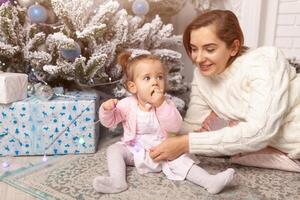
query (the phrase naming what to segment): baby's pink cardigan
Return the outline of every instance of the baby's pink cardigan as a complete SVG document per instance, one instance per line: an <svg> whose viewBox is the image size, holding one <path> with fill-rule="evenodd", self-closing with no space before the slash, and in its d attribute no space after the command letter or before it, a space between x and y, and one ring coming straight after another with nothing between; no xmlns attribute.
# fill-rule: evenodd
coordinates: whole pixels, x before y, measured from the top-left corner
<svg viewBox="0 0 300 200"><path fill-rule="evenodd" d="M135 96L131 96L120 100L114 109L110 111L104 111L102 104L99 110L99 118L103 126L108 128L115 127L118 123L122 122L124 133L122 141L126 143L129 143L135 139L136 135L136 124L137 122L136 115L138 107L138 103ZM162 105L157 108L151 110L150 112L155 112L160 125L162 136L166 138L168 132L178 132L180 129L182 121L182 118L175 105L170 99L166 98Z"/></svg>

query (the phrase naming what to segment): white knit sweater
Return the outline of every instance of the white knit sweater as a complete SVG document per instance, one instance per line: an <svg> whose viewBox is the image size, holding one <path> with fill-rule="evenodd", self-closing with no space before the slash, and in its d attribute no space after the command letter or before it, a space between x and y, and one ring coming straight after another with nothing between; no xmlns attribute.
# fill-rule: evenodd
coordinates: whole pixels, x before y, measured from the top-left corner
<svg viewBox="0 0 300 200"><path fill-rule="evenodd" d="M282 53L279 49L272 47L261 47L245 54L236 59L224 72L213 77L208 77L202 76L198 69L195 69L189 106L184 122L183 129L189 132L189 147L191 153L197 153L210 156L233 155L238 153L255 151L263 148L267 146L272 146L286 153L292 158L300 158L300 76L296 74L294 68L289 65ZM212 110L221 118L239 120L239 124L233 127L227 127L216 131L210 132L198 133L192 131L200 127L205 118L209 115Z"/></svg>

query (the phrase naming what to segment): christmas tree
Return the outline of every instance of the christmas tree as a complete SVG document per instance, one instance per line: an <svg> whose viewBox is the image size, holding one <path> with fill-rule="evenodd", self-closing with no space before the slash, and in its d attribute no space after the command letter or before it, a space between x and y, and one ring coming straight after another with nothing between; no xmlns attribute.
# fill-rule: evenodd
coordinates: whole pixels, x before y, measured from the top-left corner
<svg viewBox="0 0 300 200"><path fill-rule="evenodd" d="M132 14L128 14L127 10L123 8L117 0L108 0L97 3L92 0L41 0L17 1L13 2L2 0L0 8L0 70L5 71L26 73L34 76L36 80L45 82L52 86L58 86L69 87L70 84L80 88L95 88L111 93L118 98L127 94L121 84L122 71L116 62L116 55L125 50L144 49L160 57L169 70L168 83L168 93L174 95L187 91L187 87L181 74L183 66L180 53L175 50L177 46L181 44L181 37L173 34L173 26L169 24L164 24L158 15L150 19L143 16L150 10L146 0L137 0L132 3L138 3L132 6ZM183 108L185 103L177 99L178 107Z"/></svg>

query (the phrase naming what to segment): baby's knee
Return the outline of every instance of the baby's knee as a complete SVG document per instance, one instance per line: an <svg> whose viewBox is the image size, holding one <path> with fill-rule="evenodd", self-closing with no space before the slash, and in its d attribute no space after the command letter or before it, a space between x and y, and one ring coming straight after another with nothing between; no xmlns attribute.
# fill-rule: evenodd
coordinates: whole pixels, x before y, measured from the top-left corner
<svg viewBox="0 0 300 200"><path fill-rule="evenodd" d="M112 152L122 152L123 148L122 149L123 145L122 144L116 143L111 145L107 148L107 153Z"/></svg>

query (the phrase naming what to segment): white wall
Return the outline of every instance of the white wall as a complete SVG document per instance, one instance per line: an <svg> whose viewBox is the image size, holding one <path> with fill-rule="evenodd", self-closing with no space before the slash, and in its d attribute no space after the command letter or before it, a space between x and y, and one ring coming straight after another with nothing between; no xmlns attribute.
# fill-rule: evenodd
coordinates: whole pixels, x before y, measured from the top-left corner
<svg viewBox="0 0 300 200"><path fill-rule="evenodd" d="M275 39L274 44L279 47L283 49L287 57L296 57L299 62L300 60L300 0L280 0L279 2L277 14L277 21L276 26Z"/></svg>
<svg viewBox="0 0 300 200"><path fill-rule="evenodd" d="M181 35L188 24L190 22L191 22L196 15L196 12L194 8L191 4L187 2L184 7L177 15L173 17L171 22L174 26L174 30L175 34ZM188 83L190 83L192 79L192 74L194 66L193 66L191 61L186 54L186 53L183 46L178 51L182 53L182 60L184 64L184 69L182 72L183 75Z"/></svg>

